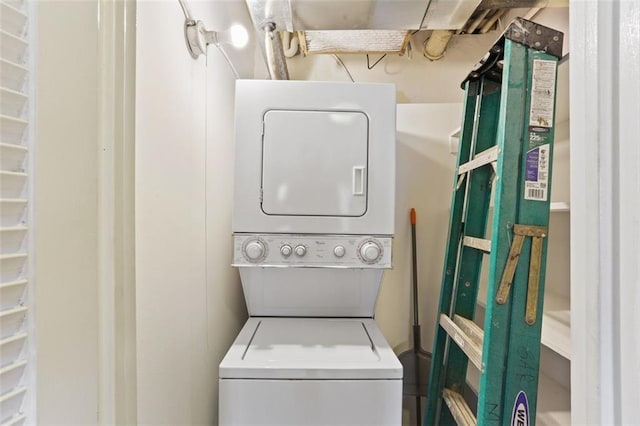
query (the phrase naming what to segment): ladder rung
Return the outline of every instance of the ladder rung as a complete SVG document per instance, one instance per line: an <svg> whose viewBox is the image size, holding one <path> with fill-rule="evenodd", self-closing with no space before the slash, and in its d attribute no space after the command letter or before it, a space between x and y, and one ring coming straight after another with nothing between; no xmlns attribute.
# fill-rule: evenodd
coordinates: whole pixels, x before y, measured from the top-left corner
<svg viewBox="0 0 640 426"><path fill-rule="evenodd" d="M458 315L454 315L454 323L463 330L478 347L482 349L483 343L483 337L484 333L482 329L473 321Z"/></svg>
<svg viewBox="0 0 640 426"><path fill-rule="evenodd" d="M468 236L463 237L463 243L465 246L481 250L489 254L491 250L491 240L484 239Z"/></svg>
<svg viewBox="0 0 640 426"><path fill-rule="evenodd" d="M440 314L440 324L467 356L472 363L481 371L482 347L482 343L483 331L469 320L456 315L454 316L455 321L444 314Z"/></svg>
<svg viewBox="0 0 640 426"><path fill-rule="evenodd" d="M473 160L470 161L459 166L458 171L459 175L493 162L497 160L498 156L498 146L494 146L490 148L475 155Z"/></svg>
<svg viewBox="0 0 640 426"><path fill-rule="evenodd" d="M457 424L463 426L476 426L477 421L471 410L465 401L461 394L445 388L443 391L443 398Z"/></svg>

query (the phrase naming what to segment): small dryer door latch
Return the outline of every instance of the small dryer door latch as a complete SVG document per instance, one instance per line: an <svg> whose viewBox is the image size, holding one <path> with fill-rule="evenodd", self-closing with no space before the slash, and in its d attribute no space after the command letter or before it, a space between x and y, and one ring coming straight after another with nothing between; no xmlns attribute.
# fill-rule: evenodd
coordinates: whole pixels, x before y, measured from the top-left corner
<svg viewBox="0 0 640 426"><path fill-rule="evenodd" d="M357 166L353 168L353 195L364 195L365 191L365 166Z"/></svg>

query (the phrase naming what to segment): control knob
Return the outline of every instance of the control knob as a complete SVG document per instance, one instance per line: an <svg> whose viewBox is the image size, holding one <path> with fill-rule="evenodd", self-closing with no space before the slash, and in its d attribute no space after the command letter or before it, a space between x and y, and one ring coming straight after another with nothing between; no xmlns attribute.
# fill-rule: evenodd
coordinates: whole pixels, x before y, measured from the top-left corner
<svg viewBox="0 0 640 426"><path fill-rule="evenodd" d="M249 242L244 246L244 253L247 259L252 262L258 262L264 258L266 251L264 244L259 240L253 240Z"/></svg>
<svg viewBox="0 0 640 426"><path fill-rule="evenodd" d="M306 253L306 247L303 245L299 245L295 247L295 254L300 257L303 257Z"/></svg>
<svg viewBox="0 0 640 426"><path fill-rule="evenodd" d="M346 251L344 247L345 246L339 245L335 247L333 251L335 256L339 258L343 257L345 255Z"/></svg>
<svg viewBox="0 0 640 426"><path fill-rule="evenodd" d="M378 242L372 240L368 240L362 244L359 248L359 254L361 259L366 263L372 264L378 261L382 253L382 248Z"/></svg>
<svg viewBox="0 0 640 426"><path fill-rule="evenodd" d="M286 244L280 248L281 255L285 257L289 257L290 256L292 252L292 248L290 245Z"/></svg>

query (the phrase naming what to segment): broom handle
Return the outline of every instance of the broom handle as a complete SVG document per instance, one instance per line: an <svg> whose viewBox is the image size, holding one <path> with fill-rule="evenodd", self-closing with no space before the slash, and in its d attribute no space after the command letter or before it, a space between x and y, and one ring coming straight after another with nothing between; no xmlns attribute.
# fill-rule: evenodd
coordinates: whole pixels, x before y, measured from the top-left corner
<svg viewBox="0 0 640 426"><path fill-rule="evenodd" d="M413 291L413 301L414 327L419 327L418 295L417 267L416 240L416 212L414 208L411 208L410 212L412 240L412 269Z"/></svg>

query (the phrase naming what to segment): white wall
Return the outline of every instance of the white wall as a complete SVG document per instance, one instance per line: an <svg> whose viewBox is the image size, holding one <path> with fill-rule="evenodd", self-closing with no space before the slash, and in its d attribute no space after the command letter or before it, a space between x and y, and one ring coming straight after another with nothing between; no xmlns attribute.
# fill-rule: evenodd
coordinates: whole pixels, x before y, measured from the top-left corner
<svg viewBox="0 0 640 426"><path fill-rule="evenodd" d="M417 211L417 242L420 321L422 325L423 347L430 353L434 330L434 319L436 314L447 233L451 200L451 190L456 158L450 151L448 135L459 126L462 105L457 103L449 104L398 104L397 120L396 230L394 240L393 269L385 273L376 313L376 318L382 331L392 347L398 352L407 349L412 342L410 338L410 324L413 319L410 302L412 277L411 266L411 233L409 213L411 206Z"/></svg>
<svg viewBox="0 0 640 426"><path fill-rule="evenodd" d="M231 268L231 232L230 223L234 77L216 49L211 47L207 58L192 59L187 52L183 34L183 16L177 1L167 2L139 2L137 11L136 154L136 260L138 424L211 424L217 421L217 366L244 321L246 314L237 272ZM243 2L218 1L214 2L190 2L194 18L203 20L210 29L223 29L237 19L249 27ZM253 50L251 44L245 52L232 54L241 75L253 70Z"/></svg>
<svg viewBox="0 0 640 426"><path fill-rule="evenodd" d="M37 2L36 85L35 241L37 386L37 424L96 424L98 419L98 239L97 231L98 215L98 54L96 48L98 41L98 1Z"/></svg>

